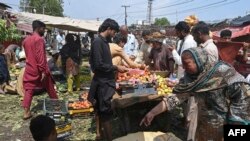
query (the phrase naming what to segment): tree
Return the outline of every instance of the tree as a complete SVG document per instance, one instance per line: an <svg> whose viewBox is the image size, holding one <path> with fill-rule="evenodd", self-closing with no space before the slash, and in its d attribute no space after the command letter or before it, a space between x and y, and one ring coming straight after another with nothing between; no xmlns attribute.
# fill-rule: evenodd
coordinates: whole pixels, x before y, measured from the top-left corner
<svg viewBox="0 0 250 141"><path fill-rule="evenodd" d="M20 0L20 10L24 12L32 12L32 11L29 6L29 0Z"/></svg>
<svg viewBox="0 0 250 141"><path fill-rule="evenodd" d="M24 11L25 10L23 5L24 5L27 7L29 7L29 10L27 11L32 12L35 8L36 12L36 13L49 15L54 16L61 16L62 18L63 14L63 0L21 0L20 3L20 5L22 5L20 8Z"/></svg>
<svg viewBox="0 0 250 141"><path fill-rule="evenodd" d="M164 17L162 18L157 18L155 19L155 23L154 24L158 26L165 26L170 25L170 23L168 19Z"/></svg>

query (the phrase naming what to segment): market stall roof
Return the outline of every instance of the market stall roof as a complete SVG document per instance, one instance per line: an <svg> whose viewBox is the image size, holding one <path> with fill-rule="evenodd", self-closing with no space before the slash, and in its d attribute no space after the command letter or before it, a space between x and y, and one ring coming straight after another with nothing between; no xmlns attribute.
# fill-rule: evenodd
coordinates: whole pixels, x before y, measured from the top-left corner
<svg viewBox="0 0 250 141"><path fill-rule="evenodd" d="M83 20L73 19L66 17L58 17L46 15L41 14L37 14L22 12L18 13L16 13L17 19L18 17L18 21L17 25L20 24L30 24L31 26L32 21L37 20L39 20L43 22L48 26L57 28L65 30L80 32L92 31L97 32L99 27L101 24L101 22L100 21L88 20Z"/></svg>
<svg viewBox="0 0 250 141"><path fill-rule="evenodd" d="M250 25L243 27L231 27L223 29L222 30L213 32L213 38L216 39L220 37L220 32L223 30L228 29L232 31L232 37L230 38L236 38L241 36L250 35Z"/></svg>
<svg viewBox="0 0 250 141"><path fill-rule="evenodd" d="M250 14L248 15L243 17L237 18L230 22L232 23L229 25L234 26L242 26L249 25L250 23Z"/></svg>
<svg viewBox="0 0 250 141"><path fill-rule="evenodd" d="M0 7L9 8L13 8L8 5L4 3L0 2Z"/></svg>

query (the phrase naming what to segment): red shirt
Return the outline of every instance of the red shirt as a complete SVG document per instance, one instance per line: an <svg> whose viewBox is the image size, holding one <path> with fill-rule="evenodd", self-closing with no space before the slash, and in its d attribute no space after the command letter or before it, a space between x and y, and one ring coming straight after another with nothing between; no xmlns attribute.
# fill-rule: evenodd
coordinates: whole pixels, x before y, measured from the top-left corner
<svg viewBox="0 0 250 141"><path fill-rule="evenodd" d="M46 58L45 45L44 39L36 33L31 34L33 35L27 37L23 42L23 45L26 56L26 65L23 80L24 89L29 89L42 88L41 77L42 79L42 73L44 73L46 75L50 75L50 73L48 65Z"/></svg>

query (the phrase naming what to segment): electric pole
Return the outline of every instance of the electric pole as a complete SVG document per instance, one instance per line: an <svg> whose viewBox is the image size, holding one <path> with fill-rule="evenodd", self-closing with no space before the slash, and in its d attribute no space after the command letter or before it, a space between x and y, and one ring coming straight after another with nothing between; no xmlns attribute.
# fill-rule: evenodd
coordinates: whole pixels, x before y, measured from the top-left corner
<svg viewBox="0 0 250 141"><path fill-rule="evenodd" d="M131 6L125 5L120 6L125 8L125 24L127 27L127 8Z"/></svg>
<svg viewBox="0 0 250 141"><path fill-rule="evenodd" d="M148 4L147 15L147 19L150 25L151 25L152 19L152 4L153 0L148 0Z"/></svg>

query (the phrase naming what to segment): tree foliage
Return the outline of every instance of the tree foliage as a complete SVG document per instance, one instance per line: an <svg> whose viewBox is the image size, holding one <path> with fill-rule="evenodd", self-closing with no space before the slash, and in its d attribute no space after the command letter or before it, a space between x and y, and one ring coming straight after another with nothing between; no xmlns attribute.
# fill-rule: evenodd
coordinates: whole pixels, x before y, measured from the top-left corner
<svg viewBox="0 0 250 141"><path fill-rule="evenodd" d="M160 26L165 26L170 25L170 24L169 20L165 17L161 18L157 18L155 19L155 23L153 24Z"/></svg>
<svg viewBox="0 0 250 141"><path fill-rule="evenodd" d="M33 9L28 11L30 11L30 13L34 8L36 11L36 13L43 14L43 7L44 9L44 14L54 16L61 16L62 18L63 14L63 0L29 0L29 1L26 6L30 9ZM26 1L28 0L24 0Z"/></svg>
<svg viewBox="0 0 250 141"><path fill-rule="evenodd" d="M9 22L6 20L0 19L0 43L4 42L5 41L19 41L21 38L21 34L19 34L17 29L15 25L13 24L15 23L13 23L9 21Z"/></svg>

